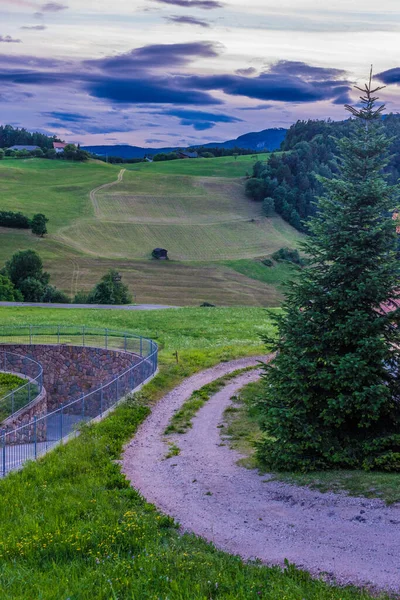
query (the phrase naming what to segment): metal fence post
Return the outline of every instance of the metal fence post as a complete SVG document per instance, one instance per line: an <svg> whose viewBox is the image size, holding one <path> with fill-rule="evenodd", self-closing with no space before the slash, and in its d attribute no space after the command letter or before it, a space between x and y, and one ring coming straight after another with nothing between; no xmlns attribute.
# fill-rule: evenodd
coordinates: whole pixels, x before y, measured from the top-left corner
<svg viewBox="0 0 400 600"><path fill-rule="evenodd" d="M37 416L34 416L34 452L35 460L37 457Z"/></svg>
<svg viewBox="0 0 400 600"><path fill-rule="evenodd" d="M64 403L61 404L60 419L60 441L63 437L63 415Z"/></svg>
<svg viewBox="0 0 400 600"><path fill-rule="evenodd" d="M11 401L12 407L12 415L14 412L14 390L12 393L12 403Z"/></svg>
<svg viewBox="0 0 400 600"><path fill-rule="evenodd" d="M105 347L107 350L108 346L108 329L105 329Z"/></svg>
<svg viewBox="0 0 400 600"><path fill-rule="evenodd" d="M142 347L143 343L142 338L140 335L140 356L144 355L143 354L143 349Z"/></svg>
<svg viewBox="0 0 400 600"><path fill-rule="evenodd" d="M103 412L103 386L101 386L100 391L100 413L102 416Z"/></svg>
<svg viewBox="0 0 400 600"><path fill-rule="evenodd" d="M83 326L82 329L82 345L85 346L85 326Z"/></svg>
<svg viewBox="0 0 400 600"><path fill-rule="evenodd" d="M57 343L59 346L60 342L60 325L58 325L57 332Z"/></svg>
<svg viewBox="0 0 400 600"><path fill-rule="evenodd" d="M33 326L29 325L29 338L30 342L29 340L30 346L32 343L32 327Z"/></svg>
<svg viewBox="0 0 400 600"><path fill-rule="evenodd" d="M126 352L127 348L127 336L125 332L124 339L124 349Z"/></svg>
<svg viewBox="0 0 400 600"><path fill-rule="evenodd" d="M82 419L84 419L85 413L85 397L83 394L82 399Z"/></svg>

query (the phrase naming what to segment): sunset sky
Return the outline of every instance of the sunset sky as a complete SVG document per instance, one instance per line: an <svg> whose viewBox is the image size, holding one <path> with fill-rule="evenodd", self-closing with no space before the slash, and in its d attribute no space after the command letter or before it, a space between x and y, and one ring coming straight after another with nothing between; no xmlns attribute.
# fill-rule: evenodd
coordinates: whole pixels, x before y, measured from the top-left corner
<svg viewBox="0 0 400 600"><path fill-rule="evenodd" d="M381 94L391 112L400 109L400 60L399 51L400 9L398 0L333 0L329 3L306 0L165 0L63 0L51 2L32 0L0 0L0 122L58 135L68 141L95 144L127 143L145 146L185 146L200 142L221 141L270 127L286 127L301 118L344 118L343 103L358 100L351 87L366 80L371 62L379 82L389 84Z"/></svg>

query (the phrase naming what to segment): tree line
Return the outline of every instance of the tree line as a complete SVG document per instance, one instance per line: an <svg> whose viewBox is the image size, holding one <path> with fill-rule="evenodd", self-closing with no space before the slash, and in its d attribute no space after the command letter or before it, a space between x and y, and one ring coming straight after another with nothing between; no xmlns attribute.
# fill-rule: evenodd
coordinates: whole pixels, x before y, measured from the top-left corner
<svg viewBox="0 0 400 600"><path fill-rule="evenodd" d="M294 227L303 232L307 232L307 220L317 214L317 205L324 188L321 178L331 179L337 175L340 169L341 158L337 151L338 143L343 139L348 139L354 132L356 125L353 119L338 122L315 120L299 121L289 129L282 144L282 153L272 153L267 163L259 161L254 165L252 176L246 183L246 194L255 201L265 201L264 205L267 216L275 211ZM390 157L385 169L390 184L396 183L400 176L400 115L391 114L382 119L383 130L390 138Z"/></svg>
<svg viewBox="0 0 400 600"><path fill-rule="evenodd" d="M50 283L50 275L44 269L41 257L33 250L17 251L0 271L0 301L16 302L65 303L71 303L70 297ZM113 305L128 304L132 303L132 297L127 287L122 281L120 274L114 269L110 269L89 292L78 292L71 301L76 304L109 304Z"/></svg>

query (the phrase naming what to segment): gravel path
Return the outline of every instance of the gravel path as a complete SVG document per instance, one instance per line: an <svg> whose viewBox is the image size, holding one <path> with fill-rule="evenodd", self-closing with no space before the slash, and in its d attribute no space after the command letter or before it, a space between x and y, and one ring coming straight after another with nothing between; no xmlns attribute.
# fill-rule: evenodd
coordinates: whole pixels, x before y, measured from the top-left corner
<svg viewBox="0 0 400 600"><path fill-rule="evenodd" d="M162 436L165 428L174 412L195 390L226 373L256 363L254 358L222 364L189 378L162 399L125 449L123 460L123 470L133 485L150 502L179 522L183 530L192 531L212 542L219 548L247 559L258 558L268 564L283 565L285 559L317 575L322 573L342 584L366 585L374 589L386 589L400 595L400 505L386 507L382 501L348 497L330 493L324 494L304 488L273 481L270 477L236 466L240 454L221 444L220 430L224 411L231 402L230 398L246 383L256 380L259 374L256 370L239 376L211 398L193 419L193 427L186 435ZM175 442L181 450L181 455L165 460L169 442Z"/></svg>

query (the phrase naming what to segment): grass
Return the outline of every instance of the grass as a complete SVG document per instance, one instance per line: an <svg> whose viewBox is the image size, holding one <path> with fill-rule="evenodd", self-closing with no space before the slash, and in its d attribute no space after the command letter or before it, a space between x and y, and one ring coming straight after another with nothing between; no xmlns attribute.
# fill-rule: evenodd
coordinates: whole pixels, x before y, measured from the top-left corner
<svg viewBox="0 0 400 600"><path fill-rule="evenodd" d="M221 157L210 159L181 160L160 162L128 164L122 165L130 171L139 172L147 172L163 174L185 175L201 177L226 177L230 178L239 177L244 177L247 173L251 174L253 165L257 160L266 161L270 155L265 153L263 154L240 156L239 155L235 161L235 157Z"/></svg>
<svg viewBox="0 0 400 600"><path fill-rule="evenodd" d="M214 395L218 392L230 381L242 373L253 370L253 366L234 371L219 378L206 385L202 386L199 390L195 390L187 401L183 404L181 408L175 412L164 432L167 435L175 433L184 434L193 426L192 419L204 404Z"/></svg>
<svg viewBox="0 0 400 600"><path fill-rule="evenodd" d="M255 257L263 257L284 246L295 246L301 235L280 218L267 219L262 216L261 205L246 198L240 168L250 168L255 159L250 156L235 159L231 157L190 161L129 165L122 183L97 192L97 206L92 206L88 192L102 184L115 181L122 166L93 161L84 164L38 159L0 161L1 208L21 211L31 216L36 212L44 212L49 218L49 235L42 239L25 230L0 228L0 267L16 251L32 248L40 254L54 284L72 297L79 290L89 290L110 267L120 270L137 302L179 305L198 305L205 301L220 305L277 306L282 300L277 274L261 275L260 271L239 265L222 264L221 261L251 261ZM150 259L153 247L166 247L172 260L166 265Z"/></svg>
<svg viewBox="0 0 400 600"><path fill-rule="evenodd" d="M333 470L305 473L274 473L273 479L296 485L306 486L324 492L346 493L352 496L371 498L378 498L389 504L400 502L400 473L370 472L354 470ZM248 468L257 468L263 473L264 467L258 463L255 456L255 444L261 437L260 422L262 415L256 401L262 394L262 381L250 384L243 388L232 404L225 412L225 416L227 425L224 429L224 434L230 445L245 456L238 463Z"/></svg>
<svg viewBox="0 0 400 600"><path fill-rule="evenodd" d="M286 261L274 262L272 267L265 266L260 260L238 259L240 260L222 261L224 265L245 276L268 284L279 285L283 284L296 277L296 273L297 269L290 263Z"/></svg>
<svg viewBox="0 0 400 600"><path fill-rule="evenodd" d="M6 395L13 390L25 384L26 382L25 380L13 374L5 373L0 372L0 401Z"/></svg>
<svg viewBox="0 0 400 600"><path fill-rule="evenodd" d="M121 326L148 333L161 326L163 347L159 374L139 395L122 405L104 421L94 426L85 426L80 436L38 461L0 481L0 593L3 600L159 600L218 600L250 600L254 598L289 600L366 600L372 598L368 593L351 588L332 587L288 565L286 569L264 567L255 562L245 563L238 558L218 551L210 544L192 535L180 535L173 520L158 512L130 487L120 470L119 460L123 446L134 434L139 425L149 413L149 406L185 377L220 360L254 352L259 343L256 334L262 312L250 309L246 327L237 327L238 311L220 311L216 334L208 329L207 313L190 309L159 314L116 314L105 311L74 311L70 313L0 309L0 322L43 322L43 316L58 321L61 315L90 324ZM178 345L181 349L179 363L172 359L172 353ZM185 325L174 329L183 320Z"/></svg>

